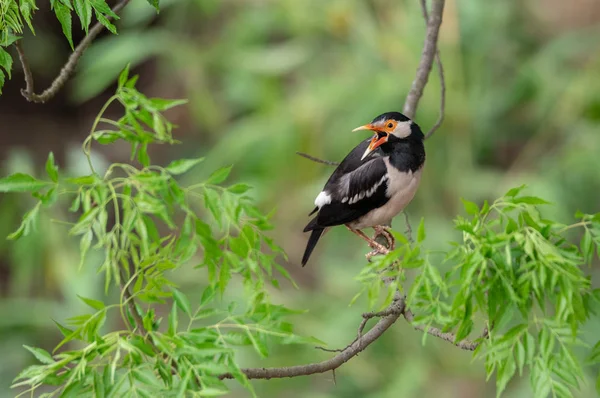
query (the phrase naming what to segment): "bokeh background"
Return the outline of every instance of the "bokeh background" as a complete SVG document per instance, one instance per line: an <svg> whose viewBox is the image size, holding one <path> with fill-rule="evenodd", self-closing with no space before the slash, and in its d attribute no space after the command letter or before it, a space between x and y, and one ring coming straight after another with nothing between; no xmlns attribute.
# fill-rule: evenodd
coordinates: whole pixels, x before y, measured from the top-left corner
<svg viewBox="0 0 600 398"><path fill-rule="evenodd" d="M400 110L417 66L425 31L418 0L162 0L159 16L144 0L132 0L118 24L120 35L103 34L86 53L73 80L49 104L28 104L18 92L24 85L18 63L0 98L0 174L25 171L42 175L46 154L53 150L62 169L77 175L86 169L79 147L101 105L112 94L117 73L129 62L140 75L139 89L151 96L189 99L189 104L168 114L179 127L175 134L184 145L151 147L152 160L162 165L178 157L206 156L206 161L184 178L191 183L202 179L217 167L234 163L231 181L252 183L254 195L265 211L276 208L274 236L291 257L285 265L300 286L297 291L284 282L274 299L310 312L297 318L297 330L341 347L353 339L366 302L347 305L361 286L353 279L362 267L366 248L342 228L325 236L305 269L298 264L307 238L302 231L314 199L332 168L294 155L297 150L330 160L339 160L364 136L349 130L388 110ZM454 238L452 218L462 212L460 197L479 202L499 196L512 186L529 183L531 192L554 202L547 215L569 222L576 211L600 212L600 3L596 0L447 0L439 43L446 72L447 100L445 123L426 144L428 161L420 191L408 211L414 225L425 216L428 248L444 250ZM58 207L52 215L46 212L36 234L14 243L0 238L0 397L15 396L8 387L19 369L34 362L21 344L52 348L61 338L52 321L86 311L75 294L99 298L104 283L94 274L100 253L78 271L78 245L66 237L66 228L49 220L64 217L67 209ZM469 354L430 337L422 347L420 334L401 321L369 349L336 372L336 384L331 373L302 378L253 382L258 393L265 397L492 397L495 393L493 382L486 385L483 365ZM26 35L23 45L30 58L38 91L48 85L71 52L58 23L42 1L34 19L37 36ZM249 351L239 358L244 364L258 366L294 365L327 358L331 355L308 347L278 347L269 359L261 361ZM0 200L0 237L14 230L31 203L22 195L1 195ZM426 131L434 124L439 112L439 80L435 68L417 112L417 121ZM203 274L190 268L173 275L184 291L193 295L204 287ZM95 154L97 163L127 160L127 146L100 147ZM510 382L507 397L530 397L528 378ZM593 369L580 397L595 397ZM600 322L589 322L590 341L600 334ZM83 37L74 18L74 40ZM232 396L247 397L249 393L236 388ZM399 216L393 226L404 230L403 218ZM598 263L589 272L599 274Z"/></svg>

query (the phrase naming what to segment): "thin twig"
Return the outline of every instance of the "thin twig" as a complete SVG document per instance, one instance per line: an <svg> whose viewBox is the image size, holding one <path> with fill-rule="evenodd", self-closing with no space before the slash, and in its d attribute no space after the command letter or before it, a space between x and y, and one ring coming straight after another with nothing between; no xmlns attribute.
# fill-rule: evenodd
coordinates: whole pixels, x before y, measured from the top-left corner
<svg viewBox="0 0 600 398"><path fill-rule="evenodd" d="M328 165L336 166L340 164L339 162L330 161L317 158L311 155L301 152L296 152L296 154L303 157L318 163L320 163Z"/></svg>
<svg viewBox="0 0 600 398"><path fill-rule="evenodd" d="M47 89L40 94L34 93L34 86L31 71L25 55L20 45L19 41L15 42L25 76L26 88L21 90L21 94L30 102L43 103L53 98L64 85L73 73L78 62L86 49L105 27L98 21L89 31L87 35L78 45L70 56L58 75ZM115 14L121 11L131 0L121 0L111 9ZM114 19L110 16L106 18L111 21Z"/></svg>
<svg viewBox="0 0 600 398"><path fill-rule="evenodd" d="M422 331L446 341L452 344L461 349L469 351L473 351L481 344L478 342L465 339L459 342L455 342L457 336L453 333L447 332L443 332L438 328L429 326L421 325L412 325L417 330ZM413 313L408 309L406 309L403 314L405 318L408 322L412 324L414 317ZM480 339L485 339L489 336L487 325L481 334Z"/></svg>
<svg viewBox="0 0 600 398"><path fill-rule="evenodd" d="M429 139L441 125L443 123L445 115L445 105L446 87L444 73L443 65L441 59L439 50L440 49L436 50L435 61L437 66L440 82L440 105L439 114L438 118L436 122L428 132L425 136L425 139Z"/></svg>
<svg viewBox="0 0 600 398"><path fill-rule="evenodd" d="M445 78L443 66L440 55L439 47L436 42L436 47L435 60L438 71L440 82L440 110L438 118L434 125L425 136L425 140L426 139L430 138L443 122L445 115L445 99L446 91ZM426 23L426 25L429 21L429 17L426 2L426 0L422 0L420 1L422 13Z"/></svg>
<svg viewBox="0 0 600 398"><path fill-rule="evenodd" d="M420 61L417 70L416 75L406 99L403 109L403 113L409 118L414 119L419 100L422 96L424 88L427 83L428 79L436 52L439 30L441 24L444 5L445 0L433 0L431 12L427 22L427 31Z"/></svg>
<svg viewBox="0 0 600 398"><path fill-rule="evenodd" d="M414 241L412 231L412 227L407 213L404 209L403 213L405 220L406 227L405 234L407 238L410 243L414 243Z"/></svg>
<svg viewBox="0 0 600 398"><path fill-rule="evenodd" d="M362 337L364 329L369 320L376 317L382 317L394 314L396 310L392 308L387 309L382 311L376 312L368 312L362 314L362 320L358 327L357 336L352 342L345 347L340 349L330 349L320 346L314 347L323 351L330 352L342 352L348 348ZM402 315L399 312L398 315Z"/></svg>

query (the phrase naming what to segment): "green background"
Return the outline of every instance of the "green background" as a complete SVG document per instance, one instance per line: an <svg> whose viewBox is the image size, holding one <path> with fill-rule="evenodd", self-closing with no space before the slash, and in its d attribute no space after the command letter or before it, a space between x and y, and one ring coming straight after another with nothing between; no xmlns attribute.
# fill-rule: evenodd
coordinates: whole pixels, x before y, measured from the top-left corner
<svg viewBox="0 0 600 398"><path fill-rule="evenodd" d="M129 61L140 76L139 89L151 96L190 99L189 105L171 110L167 116L180 127L174 135L183 145L151 147L150 156L161 165L180 157L206 156L206 161L184 177L187 183L199 182L219 166L235 164L229 181L249 183L264 212L276 208L273 236L291 258L284 265L300 285L298 291L283 281L281 290L273 292L275 300L309 312L296 318L297 331L320 338L333 347L343 347L354 338L361 313L367 310L365 299L347 307L360 285L354 278L364 263L365 246L341 227L325 235L305 269L299 264L307 237L302 231L314 198L334 168L297 157L296 150L331 160L339 160L366 135L351 129L386 111L401 110L420 57L425 29L418 1L368 0L234 0L162 1L159 16L144 0L132 0L118 25L120 35L103 34L85 54L73 79L49 104L28 104L18 91L25 85L17 63L0 99L0 169L3 176L18 171L42 174L47 153L53 150L62 169L76 176L87 168L79 147L101 105L113 91L117 74ZM568 223L577 209L590 214L600 211L600 5L597 1L519 0L489 1L447 1L439 43L446 74L447 95L445 124L426 142L427 162L419 192L407 210L414 226L424 216L429 249L448 249L447 241L461 238L453 230L452 217L462 212L461 196L478 203L501 195L512 186L528 183L530 192L554 202L546 214ZM61 338L52 321L86 311L76 294L99 298L104 284L95 274L102 253L93 253L83 268L78 270L78 244L66 237L67 227L50 220L68 217L65 205L46 213L35 234L17 242L0 241L0 396L14 396L8 387L19 370L35 360L20 346L24 344L51 349ZM429 337L422 347L422 335L401 320L385 336L336 372L308 377L253 382L260 397L486 397L495 395L494 383L486 384L483 362L472 361L471 354ZM34 19L37 36L26 36L23 45L30 58L38 92L48 85L70 52L59 25L44 3ZM285 366L327 359L332 355L306 346L277 347L272 357L261 361L251 350L241 352L239 361L248 366ZM31 203L24 195L0 195L0 237L12 232ZM439 78L434 68L415 119L425 131L434 124L439 112ZM171 275L186 293L196 298L206 284L202 272L189 266ZM97 164L127 160L127 145L100 148L94 153ZM506 397L530 396L527 376L509 383ZM594 369L589 369L590 378L580 397L594 397ZM600 321L589 322L589 337L600 334ZM83 37L74 18L74 41ZM248 393L236 387L232 396L246 397ZM402 216L393 225L404 231ZM598 275L598 261L589 271Z"/></svg>

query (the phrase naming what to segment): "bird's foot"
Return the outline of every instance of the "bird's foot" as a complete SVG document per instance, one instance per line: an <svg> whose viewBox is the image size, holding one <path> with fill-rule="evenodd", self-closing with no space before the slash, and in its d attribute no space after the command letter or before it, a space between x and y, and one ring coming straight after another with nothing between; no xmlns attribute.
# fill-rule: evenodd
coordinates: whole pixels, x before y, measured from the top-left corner
<svg viewBox="0 0 600 398"><path fill-rule="evenodd" d="M373 239L376 240L379 235L384 236L387 241L388 246L389 250L394 250L395 248L395 239L391 233L388 227L380 225L377 225L373 227L373 228L375 232Z"/></svg>
<svg viewBox="0 0 600 398"><path fill-rule="evenodd" d="M389 253L389 250L385 247L379 243L370 238L365 234L362 231L354 229L346 225L347 229L354 233L366 241L373 250L379 254L385 254Z"/></svg>
<svg viewBox="0 0 600 398"><path fill-rule="evenodd" d="M371 262L373 257L380 254L378 250L373 250L371 251L365 255L366 258L368 262Z"/></svg>

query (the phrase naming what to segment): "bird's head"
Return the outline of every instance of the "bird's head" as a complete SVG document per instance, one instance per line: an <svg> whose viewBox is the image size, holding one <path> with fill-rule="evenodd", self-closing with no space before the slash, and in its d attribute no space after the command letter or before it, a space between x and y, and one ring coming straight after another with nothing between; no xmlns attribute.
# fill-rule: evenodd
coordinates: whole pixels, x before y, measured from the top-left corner
<svg viewBox="0 0 600 398"><path fill-rule="evenodd" d="M352 131L367 130L371 130L375 133L367 149L360 160L365 158L377 148L391 140L397 140L414 139L422 141L424 136L419 126L410 119L401 113L397 112L388 112L375 117L372 122L356 128Z"/></svg>

